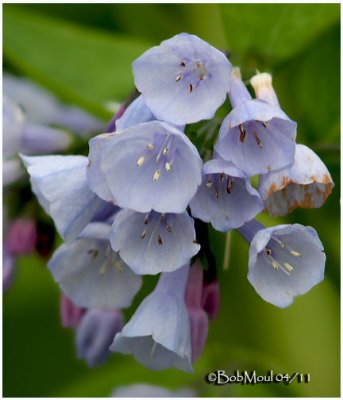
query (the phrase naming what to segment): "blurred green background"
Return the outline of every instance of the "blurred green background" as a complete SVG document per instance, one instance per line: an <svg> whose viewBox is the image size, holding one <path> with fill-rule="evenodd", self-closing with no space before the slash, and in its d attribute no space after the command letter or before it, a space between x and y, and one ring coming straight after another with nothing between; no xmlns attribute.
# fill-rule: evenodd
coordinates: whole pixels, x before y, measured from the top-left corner
<svg viewBox="0 0 343 400"><path fill-rule="evenodd" d="M4 4L3 9L3 43L5 71L24 75L43 85L65 101L77 104L105 119L112 116L105 104L124 101L133 88L131 62L145 50L182 31L196 34L220 49L229 50L232 63L240 66L246 81L258 70L271 72L281 105L287 114L298 123L298 141L311 146L328 166L336 185L326 204L320 210L299 210L282 219L272 219L263 214L260 219L269 225L292 222L311 225L317 230L326 250L327 259L325 280L306 295L298 299L286 310L279 309L261 300L246 280L248 247L239 234L233 233L229 269L220 269L221 306L217 322L211 323L208 342L193 375L175 371L152 372L138 365L131 357L114 354L105 366L89 370L82 361L75 360L74 333L60 327L58 311L59 292L43 262L34 256L20 260L16 282L3 299L3 395L10 397L49 397L108 396L117 385L141 382L150 382L174 389L186 386L192 387L199 396L238 397L260 396L327 397L340 395L340 251L340 174L340 4L44 4ZM204 382L205 373L224 368L228 372L238 369L256 370L263 373L270 369L284 373L311 373L310 383L212 386ZM220 267L223 261L225 235L212 232L211 239Z"/></svg>

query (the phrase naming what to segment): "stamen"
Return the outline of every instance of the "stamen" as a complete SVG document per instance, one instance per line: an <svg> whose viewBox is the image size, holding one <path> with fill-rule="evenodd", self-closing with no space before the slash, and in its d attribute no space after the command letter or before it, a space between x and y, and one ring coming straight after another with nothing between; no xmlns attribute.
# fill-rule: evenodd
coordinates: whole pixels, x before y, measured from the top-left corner
<svg viewBox="0 0 343 400"><path fill-rule="evenodd" d="M171 169L171 166L169 162L166 162L165 164L165 168L168 173Z"/></svg>
<svg viewBox="0 0 343 400"><path fill-rule="evenodd" d="M158 244L161 245L163 244L162 238L159 234L158 236Z"/></svg>
<svg viewBox="0 0 343 400"><path fill-rule="evenodd" d="M290 250L291 255L295 256L296 257L302 257L302 254L296 251L292 250Z"/></svg>
<svg viewBox="0 0 343 400"><path fill-rule="evenodd" d="M289 263L285 262L284 265L287 271L292 272L293 268L294 269Z"/></svg>
<svg viewBox="0 0 343 400"><path fill-rule="evenodd" d="M183 62L181 62L180 65L181 67L185 67L187 65Z"/></svg>
<svg viewBox="0 0 343 400"><path fill-rule="evenodd" d="M267 124L265 122L261 121L262 126L265 128L267 128Z"/></svg>
<svg viewBox="0 0 343 400"><path fill-rule="evenodd" d="M210 180L208 180L207 184L206 182L206 187L209 188L213 185L213 182Z"/></svg>
<svg viewBox="0 0 343 400"><path fill-rule="evenodd" d="M277 242L282 248L285 248L286 246L281 240L276 237L273 236L273 240Z"/></svg>
<svg viewBox="0 0 343 400"><path fill-rule="evenodd" d="M147 144L146 148L148 148L146 149L150 151L153 150L154 147L153 144L149 144L151 143Z"/></svg>
<svg viewBox="0 0 343 400"><path fill-rule="evenodd" d="M137 166L140 167L143 165L145 158L146 157L142 156L137 160Z"/></svg>
<svg viewBox="0 0 343 400"><path fill-rule="evenodd" d="M254 131L253 130L253 134L255 138L257 145L261 148L263 148L263 145L256 132Z"/></svg>
<svg viewBox="0 0 343 400"><path fill-rule="evenodd" d="M177 77L175 78L177 82L180 81L181 77L181 75L177 75L179 76L175 76Z"/></svg>
<svg viewBox="0 0 343 400"><path fill-rule="evenodd" d="M225 175L226 174L222 173L220 175L220 182L223 182L225 177Z"/></svg>
<svg viewBox="0 0 343 400"><path fill-rule="evenodd" d="M144 230L141 235L141 239L144 239L146 235L146 230Z"/></svg>
<svg viewBox="0 0 343 400"><path fill-rule="evenodd" d="M267 248L265 250L266 255L271 256L272 252L271 249Z"/></svg>
<svg viewBox="0 0 343 400"><path fill-rule="evenodd" d="M244 143L245 138L246 134L246 130L244 129L243 124L240 124L239 126L240 134L240 138L239 138L242 143Z"/></svg>
<svg viewBox="0 0 343 400"><path fill-rule="evenodd" d="M169 150L166 146L163 150L163 154L166 155L168 154Z"/></svg>
<svg viewBox="0 0 343 400"><path fill-rule="evenodd" d="M144 221L144 225L147 225L149 221L147 216Z"/></svg>
<svg viewBox="0 0 343 400"><path fill-rule="evenodd" d="M226 189L227 193L228 193L230 194L232 190L233 184L232 180L230 179L229 178L227 184Z"/></svg>
<svg viewBox="0 0 343 400"><path fill-rule="evenodd" d="M161 214L160 217L160 221L163 222L165 221L165 214Z"/></svg>
<svg viewBox="0 0 343 400"><path fill-rule="evenodd" d="M99 270L99 275L100 275L102 276L106 274L107 270L107 264L104 264L104 266L103 264Z"/></svg>
<svg viewBox="0 0 343 400"><path fill-rule="evenodd" d="M97 257L99 253L100 252L96 249L90 249L92 250L88 250L88 254L91 254L92 256L92 260L95 260Z"/></svg>
<svg viewBox="0 0 343 400"><path fill-rule="evenodd" d="M151 350L150 355L150 357L152 357L156 347L157 343L158 342L154 342L154 343Z"/></svg>
<svg viewBox="0 0 343 400"><path fill-rule="evenodd" d="M160 175L160 171L158 170L156 170L153 176L153 181L157 181L159 179Z"/></svg>
<svg viewBox="0 0 343 400"><path fill-rule="evenodd" d="M218 198L219 198L219 193L218 189L215 189L215 197Z"/></svg>
<svg viewBox="0 0 343 400"><path fill-rule="evenodd" d="M168 226L167 224L166 229L170 234L172 231L172 227L169 225Z"/></svg>
<svg viewBox="0 0 343 400"><path fill-rule="evenodd" d="M280 264L273 259L272 261L272 265L274 269L278 270L279 268L280 266L281 268Z"/></svg>
<svg viewBox="0 0 343 400"><path fill-rule="evenodd" d="M191 84L189 84L188 88L190 93L193 91L193 85Z"/></svg>

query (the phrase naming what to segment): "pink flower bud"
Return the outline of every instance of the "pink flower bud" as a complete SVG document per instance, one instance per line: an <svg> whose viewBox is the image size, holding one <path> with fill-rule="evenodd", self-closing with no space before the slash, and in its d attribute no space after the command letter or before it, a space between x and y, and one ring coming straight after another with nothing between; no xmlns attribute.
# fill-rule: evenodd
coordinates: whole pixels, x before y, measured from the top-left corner
<svg viewBox="0 0 343 400"><path fill-rule="evenodd" d="M37 238L36 224L32 219L17 218L14 222L12 222L9 228L6 239L6 246L8 250L11 254L16 255L29 254L34 250Z"/></svg>

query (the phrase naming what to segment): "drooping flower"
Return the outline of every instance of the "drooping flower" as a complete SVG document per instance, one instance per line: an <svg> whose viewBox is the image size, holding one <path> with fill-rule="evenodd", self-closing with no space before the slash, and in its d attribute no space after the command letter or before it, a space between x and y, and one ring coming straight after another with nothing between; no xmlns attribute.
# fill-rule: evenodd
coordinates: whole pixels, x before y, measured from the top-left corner
<svg viewBox="0 0 343 400"><path fill-rule="evenodd" d="M89 189L86 174L87 158L82 156L45 156L29 157L21 155L21 157L31 178L32 191L34 192L40 204L48 214L52 217L61 236L67 241L74 240L78 235L92 219L101 207L108 206Z"/></svg>
<svg viewBox="0 0 343 400"><path fill-rule="evenodd" d="M245 222L250 220L263 210L263 204L257 191L251 185L248 177L231 163L220 159L214 159L205 163L203 167L203 176L202 183L190 203L191 212L193 216L200 219L205 222L210 222L214 228L220 231L227 231L242 226Z"/></svg>
<svg viewBox="0 0 343 400"><path fill-rule="evenodd" d="M140 123L152 121L152 120L156 119L149 108L145 105L142 94L138 98L133 101L120 118L116 120L116 131L125 129L129 127Z"/></svg>
<svg viewBox="0 0 343 400"><path fill-rule="evenodd" d="M199 259L197 259L190 269L185 296L185 300L190 321L191 329L192 362L196 361L200 355L206 343L208 332L208 318L202 304L203 280L203 268Z"/></svg>
<svg viewBox="0 0 343 400"><path fill-rule="evenodd" d="M87 175L90 187L97 195L105 200L115 202L119 207L132 209L139 212L147 212L151 211L180 213L184 211L201 182L201 168L202 162L196 148L180 130L165 123L153 121L132 126L118 134L110 134L100 135L90 140L89 165L87 169Z"/></svg>
<svg viewBox="0 0 343 400"><path fill-rule="evenodd" d="M262 174L285 167L292 164L294 160L296 129L296 123L290 120L284 112L277 106L268 104L264 101L257 99L252 100L249 92L240 78L240 75L235 68L231 78L231 89L229 94L233 109L224 120L221 126L219 134L219 138L215 146L216 151L220 157L230 162L250 176L258 174Z"/></svg>
<svg viewBox="0 0 343 400"><path fill-rule="evenodd" d="M307 292L324 278L325 259L326 259L322 244L315 230L311 227L306 227L298 224L288 225L281 225L274 227L266 228L257 221L251 220L238 230L250 244L248 280L263 299L268 302L282 308L289 306L297 295L301 295Z"/></svg>
<svg viewBox="0 0 343 400"><path fill-rule="evenodd" d="M48 266L55 280L60 286L63 293L76 305L80 307L93 308L104 308L109 309L129 307L132 300L141 287L142 281L141 277L134 274L122 260L117 253L112 250L108 239L110 226L104 223L98 222L94 222L89 224L83 231L78 239L71 243L62 244L55 252L49 262Z"/></svg>
<svg viewBox="0 0 343 400"><path fill-rule="evenodd" d="M76 340L77 354L80 359L84 359L87 363L89 367L94 367L103 364L110 355L109 347L112 342L114 335L121 330L124 320L122 313L117 310L88 309L82 317L76 331Z"/></svg>
<svg viewBox="0 0 343 400"><path fill-rule="evenodd" d="M155 289L149 296L145 298L129 321L124 327L122 331L116 335L110 349L112 351L133 355L135 359L146 367L153 370L161 370L171 368L175 368L188 372L192 372L191 355L191 347L190 324L184 298L189 266L187 265L176 271L162 274Z"/></svg>
<svg viewBox="0 0 343 400"><path fill-rule="evenodd" d="M42 87L33 82L21 77L16 77L6 74L3 79L3 88L5 96L18 105L23 109L28 121L36 126L57 125L69 129L75 133L86 137L91 132L99 132L104 131L105 127L104 123L76 106L69 105L65 105L58 101L54 95ZM38 147L42 143L36 143ZM51 152L47 149L46 153Z"/></svg>
<svg viewBox="0 0 343 400"><path fill-rule="evenodd" d="M6 186L18 180L24 175L24 171L20 162L17 157L18 152L24 152L30 154L39 154L47 152L52 152L64 150L70 145L71 139L63 130L30 123L29 124L24 114L18 105L10 101L8 98L4 97L3 100L3 185Z"/></svg>
<svg viewBox="0 0 343 400"><path fill-rule="evenodd" d="M156 274L160 272L171 272L181 267L186 263L199 251L200 247L195 241L195 232L193 219L185 212L181 214L173 214L169 213L163 214L157 213L153 211L147 214L135 212L131 210L126 209L121 211L116 216L110 234L110 239L113 250L119 252L120 256L135 273L140 274Z"/></svg>
<svg viewBox="0 0 343 400"><path fill-rule="evenodd" d="M230 79L231 65L224 54L196 36L185 33L181 33L148 50L133 63L133 72L137 89L142 93L144 101L148 107L158 119L179 125L190 123L212 118L219 107L225 100L230 87Z"/></svg>
<svg viewBox="0 0 343 400"><path fill-rule="evenodd" d="M298 207L305 208L318 208L322 206L331 192L334 185L329 172L325 165L317 155L309 147L297 143L296 147L294 164L282 170L271 172L260 177L259 185L258 189L265 204L266 209L271 216L284 216Z"/></svg>
<svg viewBox="0 0 343 400"><path fill-rule="evenodd" d="M87 309L85 308L76 306L69 298L62 293L60 297L60 317L62 326L68 328L74 328L74 329L78 326L81 319Z"/></svg>

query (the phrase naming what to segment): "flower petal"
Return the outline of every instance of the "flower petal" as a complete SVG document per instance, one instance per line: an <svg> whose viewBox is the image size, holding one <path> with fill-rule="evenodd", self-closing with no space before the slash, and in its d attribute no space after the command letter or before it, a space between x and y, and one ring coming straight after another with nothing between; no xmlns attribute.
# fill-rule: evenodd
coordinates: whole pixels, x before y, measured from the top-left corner
<svg viewBox="0 0 343 400"><path fill-rule="evenodd" d="M130 210L122 210L116 215L110 235L110 239L112 248L119 253L122 258L136 274L156 274L160 272L170 272L176 270L186 263L199 251L200 247L195 241L195 232L193 219L185 212L181 214L167 214L163 215L153 212L148 215Z"/></svg>

